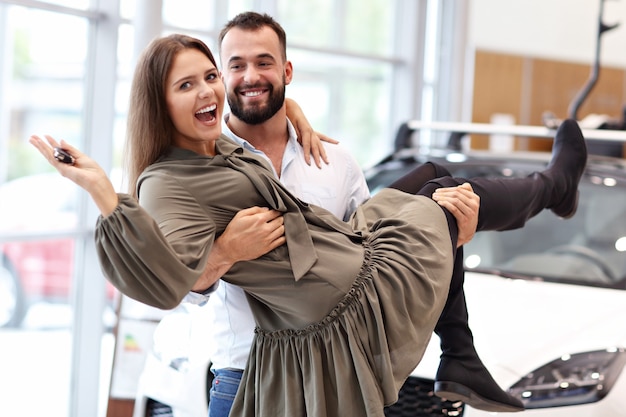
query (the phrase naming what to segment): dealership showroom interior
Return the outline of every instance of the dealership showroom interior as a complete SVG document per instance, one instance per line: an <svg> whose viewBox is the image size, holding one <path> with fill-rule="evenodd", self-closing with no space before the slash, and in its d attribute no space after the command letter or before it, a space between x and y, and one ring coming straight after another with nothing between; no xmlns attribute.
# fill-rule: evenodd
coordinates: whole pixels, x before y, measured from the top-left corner
<svg viewBox="0 0 626 417"><path fill-rule="evenodd" d="M158 308L130 295L120 281L107 279L101 240L101 206L62 173L80 171L79 150L90 156L108 175L116 192L130 202L126 164L129 112L141 113L130 104L136 64L147 57L141 54L156 39L178 33L202 40L214 54L217 68L198 77L215 92L223 91L224 109L189 119L218 132L241 122L234 103L266 103L255 96L275 98L283 86L292 127L305 129L299 139L318 131L325 149L343 149L356 167L354 179L348 179L349 163L321 163L319 172L337 173L326 186L301 173L294 192L289 186L287 154L298 130L281 130L283 156L274 172L296 196L317 206L350 199L353 207L339 209L346 221L355 207L427 161L438 163L457 177L523 180L552 167L555 138L561 127L580 128L587 150L571 211L539 210L521 227L474 233L459 253L462 304L468 306L463 329L451 336L470 341L500 394L516 405L505 405L459 383L441 382L445 333L438 326L423 339L424 349L388 399L366 416L473 417L516 414L532 417L626 417L626 0L0 0L0 415L10 417L217 417L223 380L215 378L212 353L243 345L267 333L240 329L237 313L217 304L210 291L191 292L168 308ZM220 36L227 22L245 12L267 14L280 24L287 36L286 57L265 51L247 55L245 44L229 55L229 32ZM267 390L253 389L258 397L269 391L280 399L273 414L263 407L262 417L292 416L283 405L303 398L308 410L292 417L350 416L357 407L340 394L334 400L340 413L324 410L317 390L306 391L308 373L276 360L272 373L303 380L282 393L278 384ZM51 146L48 161L33 144L32 135L50 135L78 160L66 165L53 159ZM177 114L169 97L190 97L197 85L190 75L173 94L163 78L168 111ZM234 402L240 416L252 400L271 403L240 391ZM257 35L244 39L256 48L266 40L261 29L246 29ZM350 374L339 385L358 387L365 381ZM231 287L226 278L209 287L217 293ZM246 125L260 129L275 113ZM515 209L525 207L521 196L510 196ZM237 265L259 265L258 254ZM171 58L199 55L186 49ZM343 268L342 257L325 269ZM342 373L321 366L320 375ZM263 302L237 288L253 304ZM286 114L279 95L275 111ZM180 67L164 68L167 78ZM209 415L212 389L217 400Z"/></svg>

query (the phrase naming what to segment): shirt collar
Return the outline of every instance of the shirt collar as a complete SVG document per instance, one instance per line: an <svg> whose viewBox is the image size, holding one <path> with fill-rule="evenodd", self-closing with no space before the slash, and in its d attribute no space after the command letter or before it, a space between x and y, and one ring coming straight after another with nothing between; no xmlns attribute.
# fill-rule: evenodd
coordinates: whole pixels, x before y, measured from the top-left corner
<svg viewBox="0 0 626 417"><path fill-rule="evenodd" d="M296 157L302 157L302 149L298 142L298 139L295 128L289 119L287 117L288 142L283 156L282 167L283 173L285 170ZM249 142L245 139L238 136L231 131L227 124L230 116L230 112L224 115L222 126L223 128L223 134L235 142L240 146L250 152L262 157L272 166L272 170L275 170L268 157L261 151L256 148ZM278 177L283 177L279 173L273 172Z"/></svg>
<svg viewBox="0 0 626 417"><path fill-rule="evenodd" d="M227 124L231 113L224 114L222 126L223 134L233 140L245 149L256 153L260 152L249 142L245 139L238 136L231 131ZM292 147L296 145L298 139L295 128L290 120L287 117L288 144L288 147Z"/></svg>

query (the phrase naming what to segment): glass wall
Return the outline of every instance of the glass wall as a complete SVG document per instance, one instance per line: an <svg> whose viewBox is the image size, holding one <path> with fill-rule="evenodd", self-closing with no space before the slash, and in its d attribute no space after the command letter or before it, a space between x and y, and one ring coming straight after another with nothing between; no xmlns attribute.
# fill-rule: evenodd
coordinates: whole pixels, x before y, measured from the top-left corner
<svg viewBox="0 0 626 417"><path fill-rule="evenodd" d="M105 416L114 343L112 333L118 294L102 277L93 249L93 228L98 212L82 191L55 172L27 142L31 134L51 134L93 155L112 175L118 186L130 81L139 40L151 37L146 28L157 28L158 34L181 32L200 37L214 49L219 28L238 12L251 9L272 14L285 28L288 35L288 58L294 63L294 78L286 94L298 101L316 129L344 143L364 166L374 163L391 150L397 121L420 117L424 102L396 92L420 93L423 85L423 57L419 54L426 39L415 35L415 22L423 18L426 2L409 0L318 0L314 2L279 0L152 0L72 0L38 1L0 0L0 347L0 390L6 415L44 415L52 417ZM155 19L140 9L142 5L163 6ZM428 84L438 83L429 71Z"/></svg>
<svg viewBox="0 0 626 417"><path fill-rule="evenodd" d="M99 383L102 368L104 376L110 367L113 339L110 331L115 323L114 309L116 294L112 286L105 284L97 265L87 265L93 239L91 232L95 220L85 198L73 184L52 171L46 161L27 142L31 134L51 134L82 149L92 147L88 140L94 121L94 47L102 14L91 9L88 0L41 2L41 8L0 4L0 225L0 380L0 390L3 394L3 408L8 415L41 415L64 416L77 415L80 408L75 398L95 399L90 407L94 415L103 414L108 385ZM82 332L85 338L96 335L89 343L79 343L77 336L83 326L92 330ZM81 367L87 378L74 371Z"/></svg>

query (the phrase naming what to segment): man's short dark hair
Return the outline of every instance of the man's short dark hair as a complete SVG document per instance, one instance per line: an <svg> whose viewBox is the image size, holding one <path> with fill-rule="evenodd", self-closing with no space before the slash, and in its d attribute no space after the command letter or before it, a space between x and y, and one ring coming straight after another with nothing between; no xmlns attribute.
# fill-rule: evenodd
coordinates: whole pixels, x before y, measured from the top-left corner
<svg viewBox="0 0 626 417"><path fill-rule="evenodd" d="M286 34L281 25L277 22L268 14L261 14L256 12L248 11L239 14L229 21L226 24L220 32L218 40L218 47L221 54L221 45L224 38L229 31L234 28L238 28L243 30L256 31L261 29L266 26L271 28L277 35L280 43L282 55L282 59L286 62Z"/></svg>

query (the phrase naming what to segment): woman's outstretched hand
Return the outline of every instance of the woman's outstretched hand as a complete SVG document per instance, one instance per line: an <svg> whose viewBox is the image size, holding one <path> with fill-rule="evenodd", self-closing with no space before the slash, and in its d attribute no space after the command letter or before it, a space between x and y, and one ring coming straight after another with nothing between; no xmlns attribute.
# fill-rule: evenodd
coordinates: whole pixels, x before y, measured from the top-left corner
<svg viewBox="0 0 626 417"><path fill-rule="evenodd" d="M51 136L45 135L45 140L39 136L34 135L30 137L29 141L61 175L69 179L87 191L90 195L104 216L111 214L118 204L118 198L115 190L111 182L108 178L104 170L93 160L61 139L60 143ZM58 161L54 155L54 148L61 148L70 154L74 159L74 164L68 164Z"/></svg>

